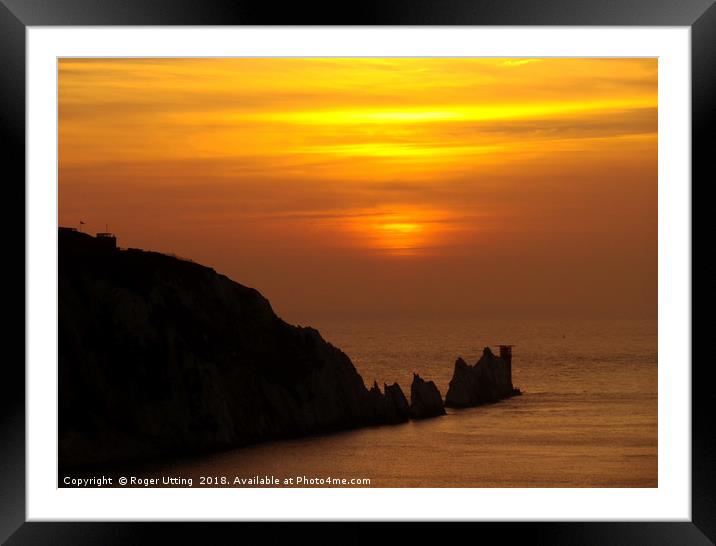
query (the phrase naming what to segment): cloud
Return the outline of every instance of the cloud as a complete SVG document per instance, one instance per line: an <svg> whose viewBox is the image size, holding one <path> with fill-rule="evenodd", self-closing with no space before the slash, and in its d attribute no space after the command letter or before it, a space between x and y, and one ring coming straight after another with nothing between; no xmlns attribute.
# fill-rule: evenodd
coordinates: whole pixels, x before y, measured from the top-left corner
<svg viewBox="0 0 716 546"><path fill-rule="evenodd" d="M540 62L540 59L510 59L502 62L502 66L522 66L531 63Z"/></svg>

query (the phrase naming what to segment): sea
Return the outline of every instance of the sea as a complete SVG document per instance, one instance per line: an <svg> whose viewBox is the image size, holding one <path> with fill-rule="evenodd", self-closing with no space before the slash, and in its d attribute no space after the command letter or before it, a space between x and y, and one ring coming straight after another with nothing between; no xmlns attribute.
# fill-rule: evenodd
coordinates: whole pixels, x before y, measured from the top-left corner
<svg viewBox="0 0 716 546"><path fill-rule="evenodd" d="M398 382L408 397L414 371L435 382L444 397L458 356L473 364L486 346L513 344L513 383L524 395L481 407L447 411L446 416L398 425L371 427L325 435L267 443L153 466L147 473L191 478L194 486L223 485L199 481L229 479L234 486L249 487L268 485L317 486L498 488L515 487L657 487L657 320L571 319L479 320L447 319L315 320L313 324L326 339L348 354L367 385Z"/></svg>

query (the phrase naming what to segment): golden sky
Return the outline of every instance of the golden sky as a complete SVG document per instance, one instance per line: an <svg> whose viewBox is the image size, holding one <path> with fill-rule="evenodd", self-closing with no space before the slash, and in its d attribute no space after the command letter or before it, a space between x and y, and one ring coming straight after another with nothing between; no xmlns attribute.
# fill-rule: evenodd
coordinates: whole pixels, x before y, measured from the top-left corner
<svg viewBox="0 0 716 546"><path fill-rule="evenodd" d="M118 235L119 244L176 253L213 267L240 282L260 289L286 319L310 322L312 316L355 313L363 315L504 313L655 316L657 269L657 59L470 59L464 58L290 59L61 59L59 65L59 224L86 223L87 231L103 231L106 223Z"/></svg>

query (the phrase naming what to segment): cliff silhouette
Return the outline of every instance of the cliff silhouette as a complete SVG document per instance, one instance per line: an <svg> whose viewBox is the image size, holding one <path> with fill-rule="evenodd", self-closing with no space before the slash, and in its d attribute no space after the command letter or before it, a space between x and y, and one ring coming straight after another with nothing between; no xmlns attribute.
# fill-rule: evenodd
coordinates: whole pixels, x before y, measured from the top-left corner
<svg viewBox="0 0 716 546"><path fill-rule="evenodd" d="M326 341L314 328L289 325L276 315L267 299L254 289L239 284L209 268L178 257L137 249L117 249L115 236L106 232L97 237L62 227L58 234L59 465L64 466L85 465L210 451L282 438L302 436L370 425L392 424L445 414L442 398L436 386L415 374L409 404L399 384L367 387L347 355ZM457 406L480 404L483 398L467 395Z"/></svg>
<svg viewBox="0 0 716 546"><path fill-rule="evenodd" d="M289 325L277 316L263 295L199 264L166 255L134 249L120 250L105 240L62 228L59 233L59 460L64 465L96 463L217 449L273 439L403 420L392 393L369 392L349 358L342 351L325 341L315 329Z"/></svg>

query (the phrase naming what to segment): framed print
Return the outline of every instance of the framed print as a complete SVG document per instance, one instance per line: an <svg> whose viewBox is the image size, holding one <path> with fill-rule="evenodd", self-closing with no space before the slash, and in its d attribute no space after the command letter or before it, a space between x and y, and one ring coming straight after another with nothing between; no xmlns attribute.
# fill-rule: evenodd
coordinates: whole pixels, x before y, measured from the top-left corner
<svg viewBox="0 0 716 546"><path fill-rule="evenodd" d="M597 4L513 3L500 7L469 3L364 6L351 16L331 10L274 10L253 3L161 4L7 2L2 6L3 128L7 161L24 181L25 362L12 363L3 416L3 536L10 544L106 542L202 541L214 529L205 522L347 522L354 542L364 542L376 521L466 521L514 539L553 543L710 543L716 536L714 489L714 427L709 417L709 367L692 356L692 180L712 178L715 9L709 2L689 2L676 8L629 1L616 11ZM289 527L291 537L333 532L313 525Z"/></svg>

